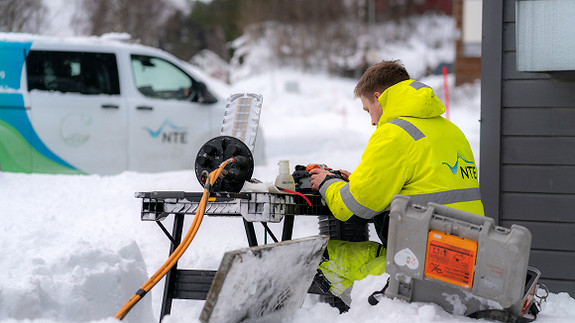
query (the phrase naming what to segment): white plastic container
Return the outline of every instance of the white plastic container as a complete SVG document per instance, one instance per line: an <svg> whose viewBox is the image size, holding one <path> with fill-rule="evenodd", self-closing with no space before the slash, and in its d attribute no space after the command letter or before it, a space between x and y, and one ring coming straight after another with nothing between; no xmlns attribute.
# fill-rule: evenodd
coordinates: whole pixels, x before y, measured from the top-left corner
<svg viewBox="0 0 575 323"><path fill-rule="evenodd" d="M293 177L290 172L289 160L280 160L278 164L279 166L279 173L275 181L275 186L285 189L293 191L295 191L295 182Z"/></svg>

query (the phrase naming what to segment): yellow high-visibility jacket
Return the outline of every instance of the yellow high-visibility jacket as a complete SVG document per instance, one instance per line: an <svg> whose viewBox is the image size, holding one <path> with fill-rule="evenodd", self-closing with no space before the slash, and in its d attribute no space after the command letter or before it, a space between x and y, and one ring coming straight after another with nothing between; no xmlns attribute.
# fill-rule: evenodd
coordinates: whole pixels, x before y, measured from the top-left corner
<svg viewBox="0 0 575 323"><path fill-rule="evenodd" d="M383 110L383 114L364 152L361 162L349 177L349 182L334 178L328 179L321 185L320 192L334 216L340 220L346 221L355 216L368 220L383 212L388 206L395 195L399 194L411 196L413 203L426 206L429 201L477 214L484 215L483 205L480 198L477 169L469 143L459 128L441 116L446 109L428 85L412 80L405 80L386 89L378 99Z"/></svg>

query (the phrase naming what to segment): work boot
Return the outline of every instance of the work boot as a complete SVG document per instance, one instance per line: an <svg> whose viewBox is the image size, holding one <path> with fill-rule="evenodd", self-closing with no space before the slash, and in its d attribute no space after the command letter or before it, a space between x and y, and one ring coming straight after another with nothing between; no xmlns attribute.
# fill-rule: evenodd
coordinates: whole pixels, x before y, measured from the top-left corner
<svg viewBox="0 0 575 323"><path fill-rule="evenodd" d="M331 295L330 289L331 285L329 281L328 281L320 270L317 270L312 283L309 290L310 293L318 294Z"/></svg>

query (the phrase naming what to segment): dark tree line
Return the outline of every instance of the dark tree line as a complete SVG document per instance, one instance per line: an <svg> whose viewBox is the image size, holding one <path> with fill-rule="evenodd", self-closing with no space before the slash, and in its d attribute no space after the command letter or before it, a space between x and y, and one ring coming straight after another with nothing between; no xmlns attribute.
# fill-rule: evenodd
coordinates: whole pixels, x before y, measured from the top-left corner
<svg viewBox="0 0 575 323"><path fill-rule="evenodd" d="M167 16L167 14L171 8L167 0L83 0L82 10L87 13L87 33L91 35L99 35L111 32L118 32L127 33L144 44L156 46L158 45Z"/></svg>
<svg viewBox="0 0 575 323"><path fill-rule="evenodd" d="M350 31L344 24L335 30L325 27L329 24L342 20L357 20L357 1L335 0L213 0L209 2L197 1L191 3L191 10L188 16L176 11L168 21L162 40L162 47L183 58L188 58L203 49L208 49L220 55L223 59L228 60L231 56L233 48L229 47L229 42L242 35L248 26L252 26L251 31L262 36L267 30L263 22L273 22L282 26L281 31L276 31L275 40L278 55L287 55L306 56L317 48L317 41L327 42L334 41L349 36ZM296 53L282 51L282 48L297 48Z"/></svg>
<svg viewBox="0 0 575 323"><path fill-rule="evenodd" d="M0 0L0 31L23 32L27 32L36 33L41 31L45 21L48 12L42 0Z"/></svg>

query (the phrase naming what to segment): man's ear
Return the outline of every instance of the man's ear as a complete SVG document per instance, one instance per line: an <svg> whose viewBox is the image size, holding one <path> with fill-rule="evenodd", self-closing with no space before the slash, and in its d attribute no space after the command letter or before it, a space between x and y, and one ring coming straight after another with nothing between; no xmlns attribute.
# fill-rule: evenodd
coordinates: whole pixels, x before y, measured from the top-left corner
<svg viewBox="0 0 575 323"><path fill-rule="evenodd" d="M381 93L379 92L374 92L374 96L375 100L378 100L379 96L380 98Z"/></svg>

